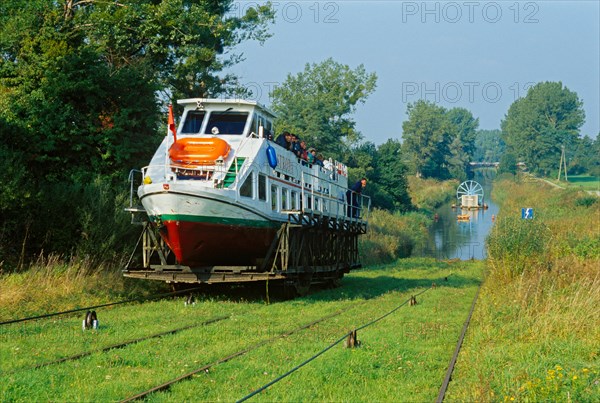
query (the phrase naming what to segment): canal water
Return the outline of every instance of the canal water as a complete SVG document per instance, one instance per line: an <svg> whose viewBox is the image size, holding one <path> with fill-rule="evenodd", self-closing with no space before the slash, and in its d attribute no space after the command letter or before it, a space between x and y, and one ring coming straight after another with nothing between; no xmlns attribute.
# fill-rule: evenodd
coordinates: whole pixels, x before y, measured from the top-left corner
<svg viewBox="0 0 600 403"><path fill-rule="evenodd" d="M435 211L438 218L429 229L429 241L422 251L421 256L434 257L441 260L457 258L463 260L476 259L481 260L487 257L485 242L487 237L498 214L498 207L491 199L491 189L495 171L491 169L477 169L473 180L477 182L484 188L484 203L488 205L488 209L472 210L462 210L458 208L453 209L451 204L459 204L455 197L450 201ZM469 214L469 220L463 221L456 220L458 214Z"/></svg>

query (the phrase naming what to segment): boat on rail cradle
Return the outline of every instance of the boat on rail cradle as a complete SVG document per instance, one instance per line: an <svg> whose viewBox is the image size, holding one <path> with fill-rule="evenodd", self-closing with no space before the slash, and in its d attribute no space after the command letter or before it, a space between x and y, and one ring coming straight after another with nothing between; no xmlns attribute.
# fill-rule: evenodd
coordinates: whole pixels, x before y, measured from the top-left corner
<svg viewBox="0 0 600 403"><path fill-rule="evenodd" d="M143 228L136 250L141 250L141 258L133 254L124 271L124 275L129 277L162 280L172 283L206 283L281 280L301 293L314 283L338 283L344 273L360 266L358 250L358 235L366 233L371 199L365 196L348 197L347 167L342 163L330 160L329 169L300 160L295 154L272 141L274 113L254 101L194 98L177 101L183 108L182 120L176 130L171 107L168 132L147 167L130 172L131 194L128 210ZM346 200L357 200L359 214L353 214Z"/></svg>

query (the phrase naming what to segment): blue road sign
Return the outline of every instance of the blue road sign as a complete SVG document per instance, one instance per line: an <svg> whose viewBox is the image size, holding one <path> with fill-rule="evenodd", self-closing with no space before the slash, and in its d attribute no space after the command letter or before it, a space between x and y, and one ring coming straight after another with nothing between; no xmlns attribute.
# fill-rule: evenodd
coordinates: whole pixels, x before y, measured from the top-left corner
<svg viewBox="0 0 600 403"><path fill-rule="evenodd" d="M522 219L533 219L534 217L534 212L533 208L522 208L522 213L521 215Z"/></svg>

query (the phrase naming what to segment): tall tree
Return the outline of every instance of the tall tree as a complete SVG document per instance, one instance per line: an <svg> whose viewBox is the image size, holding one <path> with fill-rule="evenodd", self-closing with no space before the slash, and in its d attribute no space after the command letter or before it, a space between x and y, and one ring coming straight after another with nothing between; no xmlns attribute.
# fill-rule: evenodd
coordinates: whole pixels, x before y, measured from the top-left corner
<svg viewBox="0 0 600 403"><path fill-rule="evenodd" d="M506 173L515 174L517 173L517 158L511 151L507 151L501 155L499 162L498 170L498 174Z"/></svg>
<svg viewBox="0 0 600 403"><path fill-rule="evenodd" d="M221 57L227 50L244 39L264 40L268 35L264 28L273 15L269 6L251 7L242 17L229 14L234 1L172 0L122 0L117 2L93 0L31 1L4 0L0 6L0 114L13 129L10 134L2 133L1 146L26 153L25 161L33 177L52 180L121 172L143 163L160 137L154 137L160 116L158 91L177 96L198 96L215 95L236 86L235 77L219 75L223 68L239 60L236 56Z"/></svg>
<svg viewBox="0 0 600 403"><path fill-rule="evenodd" d="M600 177L600 158L597 157L600 155L600 133L598 133L592 145L592 152L595 157L592 157L589 161L587 167L587 172L592 175Z"/></svg>
<svg viewBox="0 0 600 403"><path fill-rule="evenodd" d="M344 147L359 141L362 135L355 129L355 122L352 116L356 109L358 103L364 103L369 95L375 90L377 77L375 73L367 73L362 64L353 69L330 58L320 63L306 64L304 71L294 75L288 74L284 83L274 89L271 95L273 100L272 107L279 116L275 129L279 131L287 130L296 133L318 149L338 157L343 153Z"/></svg>
<svg viewBox="0 0 600 403"><path fill-rule="evenodd" d="M377 148L377 157L375 165L374 181L380 185L383 200L390 200L392 206L382 205L377 205L380 207L404 212L412 209L412 204L408 191L407 168L403 161L401 144L398 140L390 139ZM377 202L378 198L374 198Z"/></svg>
<svg viewBox="0 0 600 403"><path fill-rule="evenodd" d="M576 93L563 86L562 82L541 82L530 88L526 96L515 101L510 107L501 125L503 138L509 150L525 162L529 169L535 172L547 175L552 170L558 168L562 146L570 148L577 139L579 131L585 120L583 105Z"/></svg>
<svg viewBox="0 0 600 403"><path fill-rule="evenodd" d="M407 106L408 119L402 125L403 130L404 154L418 177L431 177L441 179L452 177L463 180L467 176L475 148L475 140L476 132L479 122L466 108L455 108L448 110L429 101L420 100Z"/></svg>
<svg viewBox="0 0 600 403"><path fill-rule="evenodd" d="M463 108L453 108L446 113L446 117L449 121L450 127L450 136L452 140L449 146L449 154L446 159L449 171L452 177L456 178L462 181L466 179L469 173L470 165L475 149L475 143L476 133L479 123L478 119L474 118L471 112Z"/></svg>
<svg viewBox="0 0 600 403"><path fill-rule="evenodd" d="M448 172L445 159L449 152L449 146L451 142L450 125L445 108L424 100L419 100L407 106L408 119L403 124L403 139L404 149L417 177L426 177L447 178Z"/></svg>
<svg viewBox="0 0 600 403"><path fill-rule="evenodd" d="M244 40L265 40L269 35L266 29L274 17L270 4L244 7L245 13L234 13L233 7L240 5L232 0L26 0L1 0L0 8L0 168L10 176L0 191L0 261L7 264L20 255L46 253L70 254L85 237L90 245L102 237L90 235L90 226L98 225L97 234L111 233L119 226L107 219L111 201L116 212L123 213L117 185L131 168L144 165L165 133L157 130L161 115L161 105L170 97L214 96L236 90L236 77L222 73L224 68L242 59L231 52L234 46ZM106 189L108 198L98 194L100 189ZM57 218L66 214L70 214L57 225Z"/></svg>
<svg viewBox="0 0 600 403"><path fill-rule="evenodd" d="M401 155L401 143L397 140L389 139L387 142L377 147L371 142L364 142L354 146L344 155L343 160L347 162L350 184L363 177L369 179L365 194L371 197L371 206L391 211L409 211L412 207L411 200L408 194L408 184L406 176L407 170Z"/></svg>
<svg viewBox="0 0 600 403"><path fill-rule="evenodd" d="M600 136L594 140L588 136L585 136L577 140L575 144L567 153L568 169L569 174L575 174L588 173L597 176L600 172Z"/></svg>

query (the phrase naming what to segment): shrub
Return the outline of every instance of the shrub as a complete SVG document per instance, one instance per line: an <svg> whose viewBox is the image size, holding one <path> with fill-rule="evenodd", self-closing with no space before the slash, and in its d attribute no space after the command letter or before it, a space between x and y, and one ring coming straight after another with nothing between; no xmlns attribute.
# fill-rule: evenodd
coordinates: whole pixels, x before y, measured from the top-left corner
<svg viewBox="0 0 600 403"><path fill-rule="evenodd" d="M577 198L575 201L575 205L585 207L590 207L599 201L597 196L588 195L590 196L585 196Z"/></svg>
<svg viewBox="0 0 600 403"><path fill-rule="evenodd" d="M551 237L550 231L542 221L538 220L525 220L514 217L505 217L497 221L487 241L488 253L493 265L500 270L504 270L511 276L522 274L527 268L534 268L540 265L545 259Z"/></svg>
<svg viewBox="0 0 600 403"><path fill-rule="evenodd" d="M422 214L413 212L405 214L397 213L391 213L384 210L375 209L371 214L369 221L369 228L366 235L359 237L359 246L361 253L361 258L363 265L391 263L399 258L409 257L416 246L424 242L426 238L426 227L429 220Z"/></svg>
<svg viewBox="0 0 600 403"><path fill-rule="evenodd" d="M447 202L455 195L458 182L454 180L446 181L440 181L433 179L424 179L413 177L409 177L409 186L412 204L421 210L431 212L443 204Z"/></svg>

